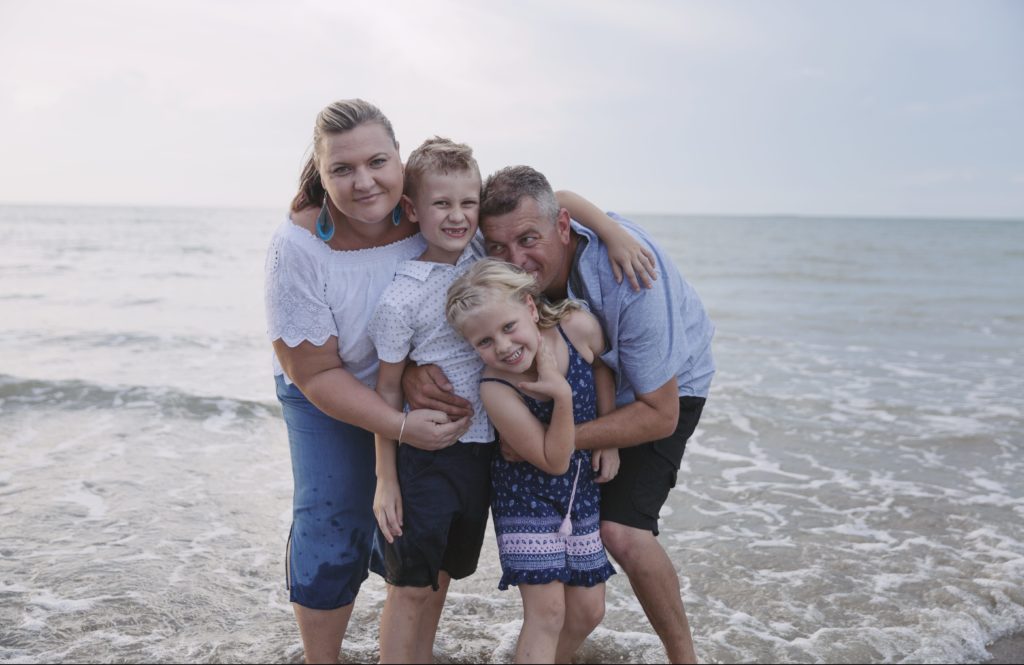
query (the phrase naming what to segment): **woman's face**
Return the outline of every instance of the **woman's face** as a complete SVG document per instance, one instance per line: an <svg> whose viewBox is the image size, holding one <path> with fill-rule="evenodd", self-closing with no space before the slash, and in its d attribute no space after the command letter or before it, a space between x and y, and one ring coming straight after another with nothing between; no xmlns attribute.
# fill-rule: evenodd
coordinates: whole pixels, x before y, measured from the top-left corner
<svg viewBox="0 0 1024 665"><path fill-rule="evenodd" d="M504 372L523 373L532 369L539 342L540 334L536 323L537 310L531 297L525 303L511 300L505 297L495 295L465 315L459 327L461 333L477 351L485 365Z"/></svg>
<svg viewBox="0 0 1024 665"><path fill-rule="evenodd" d="M319 158L321 180L335 207L347 218L355 223L376 224L388 219L399 200L403 189L403 169L398 150L383 126L375 122L367 122L343 133L326 135L323 139Z"/></svg>

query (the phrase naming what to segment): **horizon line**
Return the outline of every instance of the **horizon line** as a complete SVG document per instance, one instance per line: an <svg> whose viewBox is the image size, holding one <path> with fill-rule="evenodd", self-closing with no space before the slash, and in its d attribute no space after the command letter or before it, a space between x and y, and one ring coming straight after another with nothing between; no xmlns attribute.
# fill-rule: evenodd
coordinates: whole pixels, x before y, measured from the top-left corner
<svg viewBox="0 0 1024 665"><path fill-rule="evenodd" d="M891 213L866 213L784 212L676 212L654 211L630 211L619 214L627 215L672 217L751 218L778 218L861 219L968 221L1024 222L1024 213L1019 216L999 215L942 215ZM287 207L283 206L278 207L266 205L239 205L217 204L213 205L193 204L160 204L112 203L50 203L19 201L0 201L0 207L32 207L43 208L48 207L71 208L138 208L200 210L248 210L271 211Z"/></svg>

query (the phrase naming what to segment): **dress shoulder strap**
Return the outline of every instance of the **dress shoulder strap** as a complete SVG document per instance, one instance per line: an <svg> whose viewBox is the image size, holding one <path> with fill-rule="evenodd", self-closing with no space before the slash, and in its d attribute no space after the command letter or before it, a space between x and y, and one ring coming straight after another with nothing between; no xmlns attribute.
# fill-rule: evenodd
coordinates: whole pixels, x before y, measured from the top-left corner
<svg viewBox="0 0 1024 665"><path fill-rule="evenodd" d="M498 378L485 378L480 378L480 383L487 382L495 382L500 383L506 385L510 387L518 393L522 394L520 390L514 385L510 382L506 380Z"/></svg>

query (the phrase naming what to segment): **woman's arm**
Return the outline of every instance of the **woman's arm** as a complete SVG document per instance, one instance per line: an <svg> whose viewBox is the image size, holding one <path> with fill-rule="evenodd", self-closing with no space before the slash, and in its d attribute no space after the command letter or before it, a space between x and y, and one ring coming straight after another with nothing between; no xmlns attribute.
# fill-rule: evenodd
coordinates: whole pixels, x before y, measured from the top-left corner
<svg viewBox="0 0 1024 665"><path fill-rule="evenodd" d="M571 217L597 234L607 248L614 277L621 284L623 272L636 292L640 290L639 279L647 289L652 287L651 281L657 279L655 256L617 223L587 199L571 191L561 190L555 193L559 206L567 209Z"/></svg>
<svg viewBox="0 0 1024 665"><path fill-rule="evenodd" d="M398 443L395 439L376 433L375 438L377 480L373 506L373 510L381 530L387 542L392 543L394 538L402 535L402 499L397 473L397 451ZM400 411L404 408L401 386L401 380L406 361L390 363L381 360L376 391L389 406ZM404 436L404 432L399 433Z"/></svg>
<svg viewBox="0 0 1024 665"><path fill-rule="evenodd" d="M337 336L331 336L323 345L317 346L306 340L291 348L281 339L274 340L273 347L284 371L314 405L329 416L369 431L397 438L405 418L403 441L409 441L424 449L438 449L454 443L469 427L468 417L451 423L443 412L424 409L415 410L406 415L389 405L374 391L365 386L343 367L338 353Z"/></svg>

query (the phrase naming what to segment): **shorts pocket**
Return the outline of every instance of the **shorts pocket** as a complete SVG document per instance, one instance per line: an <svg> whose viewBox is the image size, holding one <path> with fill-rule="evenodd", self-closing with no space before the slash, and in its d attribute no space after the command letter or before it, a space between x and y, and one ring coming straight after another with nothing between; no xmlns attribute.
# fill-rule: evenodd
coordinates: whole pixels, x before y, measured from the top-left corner
<svg viewBox="0 0 1024 665"><path fill-rule="evenodd" d="M413 481L434 467L436 463L437 456L431 452L421 450L404 443L399 449L398 468L400 485Z"/></svg>
<svg viewBox="0 0 1024 665"><path fill-rule="evenodd" d="M677 479L677 472L667 465L667 460L659 464L647 463L644 468L644 473L638 475L632 487L631 496L634 509L638 512L654 520L658 520L661 509L668 497L670 490L675 486Z"/></svg>

